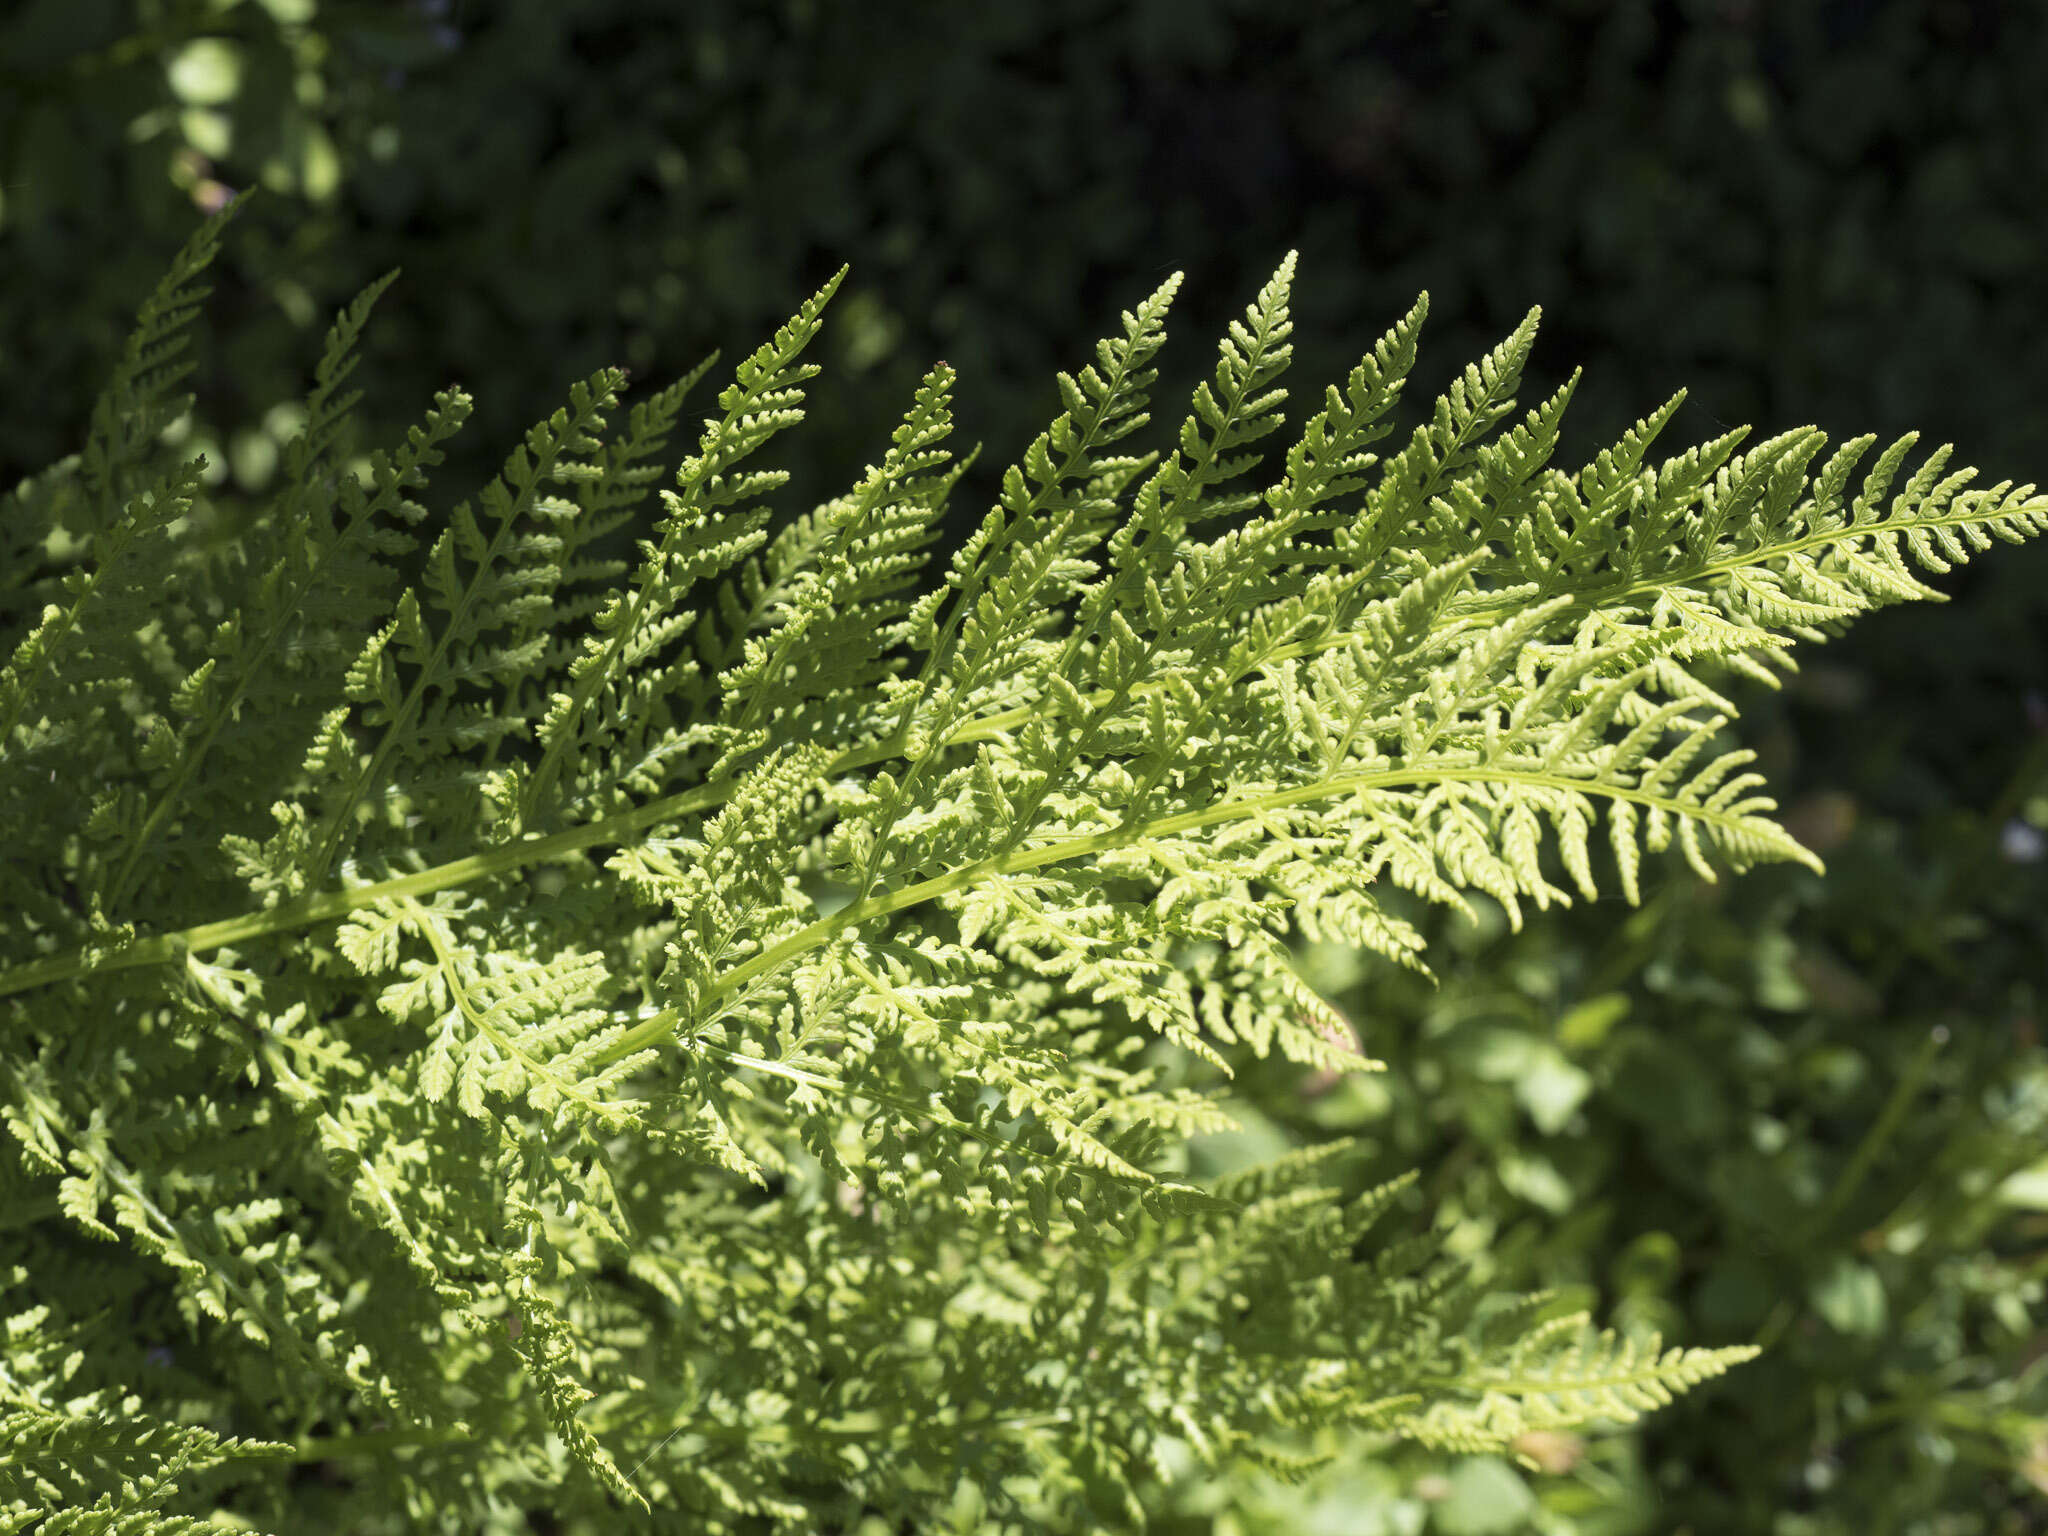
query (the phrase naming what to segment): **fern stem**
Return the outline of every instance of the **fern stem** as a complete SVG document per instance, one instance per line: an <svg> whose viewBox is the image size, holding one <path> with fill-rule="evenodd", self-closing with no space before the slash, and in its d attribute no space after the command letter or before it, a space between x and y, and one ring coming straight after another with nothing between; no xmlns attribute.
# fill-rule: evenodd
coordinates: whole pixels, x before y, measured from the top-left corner
<svg viewBox="0 0 2048 1536"><path fill-rule="evenodd" d="M82 947L0 970L0 998L73 978L90 970L97 973L170 962L187 953L201 953L239 942L337 920L386 898L425 895L624 839L650 826L718 809L728 801L738 785L737 775L727 775L621 815L520 842L388 880L361 884L280 904L272 908L145 939L88 964ZM1039 708L1032 702L961 724L945 737L938 750L982 741L1018 728L1035 718ZM909 733L901 728L882 739L836 756L822 773L825 778L903 756ZM1334 647L1349 638L1340 636L1280 647L1269 657L1276 662ZM1163 685L1142 682L1130 690L1133 698L1148 695ZM1092 706L1110 696L1106 688L1085 696Z"/></svg>
<svg viewBox="0 0 2048 1536"><path fill-rule="evenodd" d="M384 899L430 894L625 839L647 827L716 809L737 789L737 778L727 776L619 815L400 876L299 899L273 908L146 939L88 962L83 947L0 971L0 997L83 975L164 963L182 956L341 918ZM1731 819L1671 800L1559 775L1481 767L1472 769L1396 770L1321 781L1247 801L1227 802L1129 830L1068 839L1018 852L844 908L771 951L777 964L869 916L884 915L979 879L1119 846L1147 837L1197 828L1360 789L1394 787L1409 783L1512 780L1580 793L1593 792L1713 822ZM935 751L987 739L1028 722L1037 712L1029 703L958 726ZM907 732L898 733L835 757L821 773L827 777L897 758L905 749ZM1325 643L1313 642L1279 648L1271 659L1328 648ZM764 955L742 967L746 980L766 966ZM1151 691L1142 684L1132 694Z"/></svg>
<svg viewBox="0 0 2048 1536"><path fill-rule="evenodd" d="M729 797L734 786L730 779L714 781L630 812L557 833L512 844L391 879L355 885L282 904L266 910L150 938L97 958L89 967L83 948L20 965L0 974L0 997L83 975L169 962L182 956L338 919L383 900L422 895L473 883L597 846L622 841L649 826L717 807Z"/></svg>
<svg viewBox="0 0 2048 1536"><path fill-rule="evenodd" d="M1730 813L1684 804L1672 796L1508 766L1479 764L1468 767L1399 768L1347 775L1236 800L1225 801L1138 825L1065 837L981 861L884 894L856 901L809 925L728 972L701 996L707 1012L762 974L769 973L865 921L928 902L984 880L1131 845L1152 838L1201 829L1323 799L1373 790L1458 782L1514 782L1582 794L1591 793L1734 828L1740 819ZM598 1066L608 1066L671 1035L681 1015L668 1008L641 1022L593 1059ZM1818 870L1820 862L1809 854L1807 861Z"/></svg>
<svg viewBox="0 0 2048 1536"><path fill-rule="evenodd" d="M1813 1222L1812 1231L1828 1231L1851 1200L1912 1107L1950 1031L1943 1025L1932 1028L1898 1080L1880 1113L1845 1164Z"/></svg>

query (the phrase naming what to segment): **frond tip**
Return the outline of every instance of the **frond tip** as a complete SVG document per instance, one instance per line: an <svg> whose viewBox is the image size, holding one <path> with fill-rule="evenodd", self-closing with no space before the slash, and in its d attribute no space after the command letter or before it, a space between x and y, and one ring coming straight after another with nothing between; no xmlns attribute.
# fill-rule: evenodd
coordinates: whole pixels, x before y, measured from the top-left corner
<svg viewBox="0 0 2048 1536"><path fill-rule="evenodd" d="M1675 1396L1758 1356L1761 1349L1752 1345L1662 1350L1660 1336L1622 1337L1608 1330L1594 1334L1587 1314L1577 1313L1551 1319L1501 1354L1474 1362L1468 1370L1426 1383L1449 1396L1403 1426L1416 1440L1444 1449L1467 1452L1504 1450L1528 1432L1600 1424L1623 1426L1669 1403Z"/></svg>

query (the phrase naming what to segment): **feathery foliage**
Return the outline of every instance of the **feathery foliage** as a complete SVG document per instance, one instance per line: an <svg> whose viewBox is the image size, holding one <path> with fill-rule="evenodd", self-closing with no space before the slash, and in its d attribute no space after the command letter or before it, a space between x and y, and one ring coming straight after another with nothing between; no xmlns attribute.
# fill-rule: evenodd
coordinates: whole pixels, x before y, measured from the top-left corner
<svg viewBox="0 0 2048 1536"><path fill-rule="evenodd" d="M800 421L830 282L736 371L685 452L672 448L696 373L619 415L620 372L584 379L475 495L436 515L420 499L470 400L450 388L398 446L353 456L343 386L379 282L336 320L278 494L245 525L160 438L201 276L231 209L206 224L148 304L85 450L7 498L6 663L0 674L0 1096L8 1362L0 1387L6 1528L170 1533L215 1510L267 1529L507 1529L544 1507L567 1529L811 1530L946 1508L963 1487L996 1515L1054 1529L1143 1521L1137 1490L1180 1447L1304 1475L1293 1431L1359 1424L1458 1450L1504 1450L1526 1431L1630 1418L1754 1353L1615 1338L1538 1298L1502 1309L1425 1235L1383 1231L1398 1186L1349 1190L1338 1145L1204 1186L1185 1177L1187 1137L1226 1127L1231 1064L1273 1052L1321 1070L1371 1067L1287 958L1292 933L1424 967L1413 903L1545 905L1639 890L1645 859L1672 848L1700 874L1810 856L1773 821L1722 679L1787 671L1793 648L1876 606L1932 594L1916 575L2048 528L2048 500L1889 448L1797 430L1745 450L1740 432L1652 463L1675 400L1574 473L1552 466L1570 385L1514 420L1537 317L1462 374L1398 450L1381 458L1426 311L1419 301L1284 440L1291 257L1232 326L1177 432L1139 452L1175 278L1121 318L942 573L925 575L953 485L949 366L932 368L877 466L773 535L771 440Z"/></svg>

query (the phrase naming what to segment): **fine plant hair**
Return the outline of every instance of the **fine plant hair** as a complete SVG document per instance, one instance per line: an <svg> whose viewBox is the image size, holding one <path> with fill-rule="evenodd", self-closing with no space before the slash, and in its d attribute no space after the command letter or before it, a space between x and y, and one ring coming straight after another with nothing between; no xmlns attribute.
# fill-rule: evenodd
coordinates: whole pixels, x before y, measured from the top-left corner
<svg viewBox="0 0 2048 1536"><path fill-rule="evenodd" d="M1256 296L1179 425L1141 450L1172 277L1058 386L1062 412L1001 477L998 501L950 557L934 555L963 461L950 450L952 368L934 365L878 459L843 496L778 518L765 449L799 421L831 280L687 422L698 371L620 411L623 373L600 369L453 510L429 511L429 477L471 406L451 387L395 447L356 452L347 382L381 279L335 319L274 488L251 506L174 447L189 333L230 207L204 224L148 301L78 455L25 482L0 506L0 1104L9 1155L0 1159L0 1522L7 1531L185 1533L218 1511L260 1530L524 1530L529 1509L563 1532L833 1530L876 1516L1082 1529L1142 1524L1145 1486L1183 1459L1308 1476L1319 1429L1367 1429L1455 1452L1507 1450L1528 1431L1627 1421L1755 1353L1602 1333L1556 1298L1492 1296L1427 1233L1395 1230L1405 1180L1364 1188L1343 1142L1206 1182L1189 1174L1189 1138L1227 1128L1231 1069L1273 1055L1313 1072L1371 1070L1344 1022L1295 973L1289 937L1340 943L1422 970L1421 910L1638 896L1646 856L1699 874L1813 857L1783 831L1731 728L1730 678L1778 682L1794 650L1878 605L1937 596L1918 576L2048 528L2048 501L1897 443L1734 432L1653 463L1675 397L1575 472L1551 464L1575 378L1516 419L1534 312L1382 456L1425 314L1421 300L1282 438L1292 256Z"/></svg>

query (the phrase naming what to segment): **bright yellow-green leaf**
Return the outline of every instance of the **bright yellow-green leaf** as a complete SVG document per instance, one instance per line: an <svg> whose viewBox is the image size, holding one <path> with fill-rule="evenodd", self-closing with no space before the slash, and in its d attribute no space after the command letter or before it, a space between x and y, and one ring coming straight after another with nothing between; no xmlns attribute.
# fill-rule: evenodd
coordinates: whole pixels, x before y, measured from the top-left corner
<svg viewBox="0 0 2048 1536"><path fill-rule="evenodd" d="M166 69L171 89L183 101L192 106L212 106L233 100L240 91L244 61L240 45L222 38L199 38L179 49Z"/></svg>

